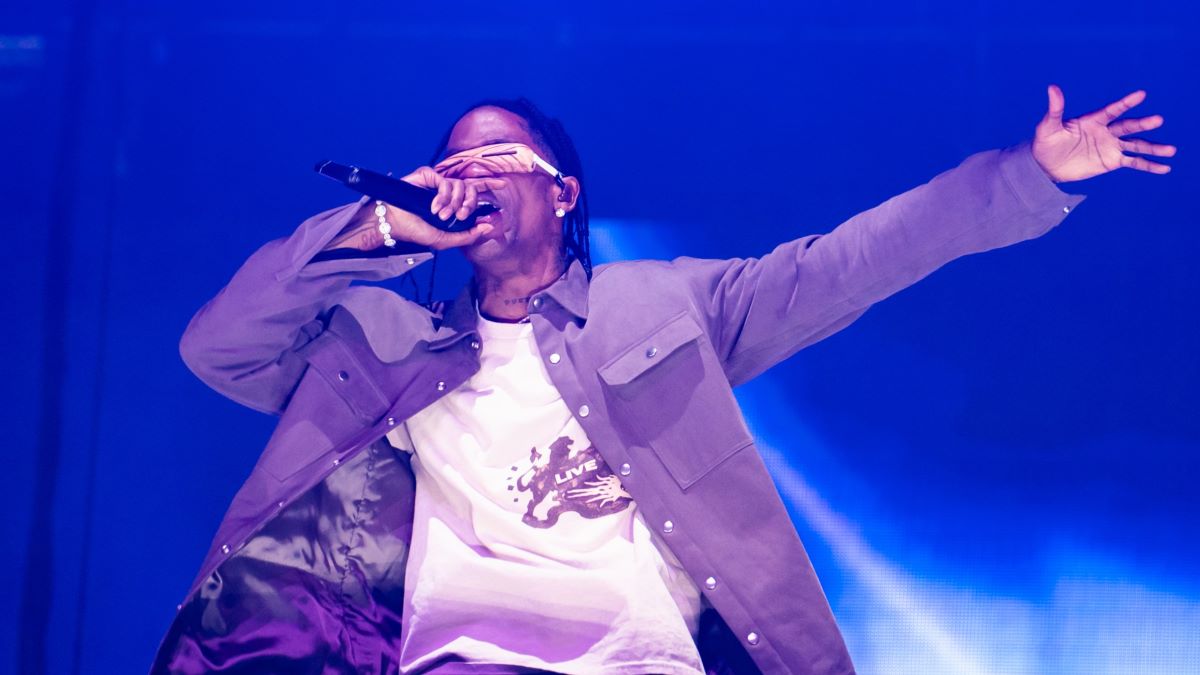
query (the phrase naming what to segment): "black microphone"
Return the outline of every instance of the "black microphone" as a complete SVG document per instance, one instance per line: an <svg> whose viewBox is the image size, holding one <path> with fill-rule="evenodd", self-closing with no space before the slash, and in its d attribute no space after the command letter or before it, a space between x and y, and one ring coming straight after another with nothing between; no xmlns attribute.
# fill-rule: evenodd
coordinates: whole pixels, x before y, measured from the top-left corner
<svg viewBox="0 0 1200 675"><path fill-rule="evenodd" d="M453 216L445 221L430 211L430 205L437 190L422 188L393 177L369 170L325 160L315 164L315 172L337 181L355 191L386 202L395 207L418 216L433 227L450 232L457 232L467 230L474 226L476 218L495 211L497 207L490 205L482 205L464 220L459 220Z"/></svg>

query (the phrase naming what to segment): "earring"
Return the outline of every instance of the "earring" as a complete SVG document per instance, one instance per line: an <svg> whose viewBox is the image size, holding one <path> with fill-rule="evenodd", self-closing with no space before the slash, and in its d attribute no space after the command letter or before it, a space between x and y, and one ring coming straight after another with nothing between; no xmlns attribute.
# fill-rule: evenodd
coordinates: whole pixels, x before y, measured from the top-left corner
<svg viewBox="0 0 1200 675"><path fill-rule="evenodd" d="M564 217L566 213L565 209L564 209L560 207L555 210L555 215L560 218Z"/></svg>

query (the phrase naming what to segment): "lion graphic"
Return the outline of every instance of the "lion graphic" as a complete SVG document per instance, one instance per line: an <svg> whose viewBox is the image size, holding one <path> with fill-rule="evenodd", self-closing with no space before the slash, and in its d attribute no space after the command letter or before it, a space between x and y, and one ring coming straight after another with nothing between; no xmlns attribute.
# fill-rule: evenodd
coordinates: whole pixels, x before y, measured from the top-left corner
<svg viewBox="0 0 1200 675"><path fill-rule="evenodd" d="M531 467L516 479L516 490L530 493L530 501L522 519L525 524L538 528L554 527L562 513L571 511L590 519L621 512L632 502L632 498L623 488L619 480L592 445L582 451L572 452L573 439L562 435L551 444L548 452L541 452L535 447L530 450Z"/></svg>

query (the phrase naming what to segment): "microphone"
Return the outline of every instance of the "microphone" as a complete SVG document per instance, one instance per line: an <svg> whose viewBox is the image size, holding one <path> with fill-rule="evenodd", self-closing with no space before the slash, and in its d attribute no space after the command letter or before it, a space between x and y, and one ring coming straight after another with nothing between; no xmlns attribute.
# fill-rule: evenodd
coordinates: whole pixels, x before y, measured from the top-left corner
<svg viewBox="0 0 1200 675"><path fill-rule="evenodd" d="M476 218L495 211L497 207L490 205L481 206L462 221L453 216L447 221L430 212L430 204L437 190L422 188L396 178L365 169L324 160L315 165L315 172L341 183L352 190L386 202L397 208L417 216L435 228L450 232L465 231L474 226Z"/></svg>

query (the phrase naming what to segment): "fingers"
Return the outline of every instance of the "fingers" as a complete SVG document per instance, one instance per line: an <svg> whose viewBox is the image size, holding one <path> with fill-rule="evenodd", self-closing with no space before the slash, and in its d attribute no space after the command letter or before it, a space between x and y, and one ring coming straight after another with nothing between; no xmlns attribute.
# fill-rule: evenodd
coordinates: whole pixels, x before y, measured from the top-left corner
<svg viewBox="0 0 1200 675"><path fill-rule="evenodd" d="M1047 88L1048 102L1048 110L1041 124L1048 127L1059 128L1062 126L1062 121L1065 105L1065 98L1062 91L1057 85L1051 84Z"/></svg>
<svg viewBox="0 0 1200 675"><path fill-rule="evenodd" d="M1170 157L1175 155L1177 150L1175 146L1163 144L1157 144L1141 139L1134 139L1120 140L1120 147L1123 152L1129 152L1164 157Z"/></svg>
<svg viewBox="0 0 1200 675"><path fill-rule="evenodd" d="M497 178L465 179L443 178L438 176L437 193L431 203L431 212L437 215L441 220L447 220L452 216L456 217L461 220L469 216L477 207L479 193L488 190L505 188L507 184L506 180Z"/></svg>
<svg viewBox="0 0 1200 675"><path fill-rule="evenodd" d="M436 184L437 193L432 200L430 209L432 214L439 214L449 202L452 192L453 187L450 180L442 180Z"/></svg>
<svg viewBox="0 0 1200 675"><path fill-rule="evenodd" d="M1170 166L1150 161L1142 157L1127 156L1123 156L1122 166L1125 167L1156 174L1167 174L1170 170Z"/></svg>
<svg viewBox="0 0 1200 675"><path fill-rule="evenodd" d="M1119 117L1133 107L1141 103L1145 100L1146 94L1145 90L1139 90L1129 94L1116 102L1110 104L1101 110L1092 114L1106 125Z"/></svg>
<svg viewBox="0 0 1200 675"><path fill-rule="evenodd" d="M455 212L455 217L459 220L465 220L475 209L478 201L477 197L478 189L477 185L470 183L466 183L464 189L464 193L462 202L460 206Z"/></svg>
<svg viewBox="0 0 1200 675"><path fill-rule="evenodd" d="M508 185L506 180L489 178L487 179L467 179L463 181L465 187L463 200L461 206L455 213L456 218L463 220L469 217L478 207L479 193L494 189L499 189Z"/></svg>
<svg viewBox="0 0 1200 675"><path fill-rule="evenodd" d="M1119 137L1134 133L1156 129L1162 125L1164 121L1162 116L1157 115L1140 118L1120 120L1109 125L1108 129L1114 136Z"/></svg>
<svg viewBox="0 0 1200 675"><path fill-rule="evenodd" d="M444 203L442 207L436 213L441 220L447 220L460 208L465 192L465 185L461 180L448 179L442 184L449 185L449 197Z"/></svg>
<svg viewBox="0 0 1200 675"><path fill-rule="evenodd" d="M431 245L435 248L442 249L459 247L471 245L494 229L492 224L485 223L476 225L469 230L458 232L447 232L439 230L439 238Z"/></svg>
<svg viewBox="0 0 1200 675"><path fill-rule="evenodd" d="M440 180L440 176L430 167L424 166L401 178L405 181L423 188L432 189L436 188Z"/></svg>

